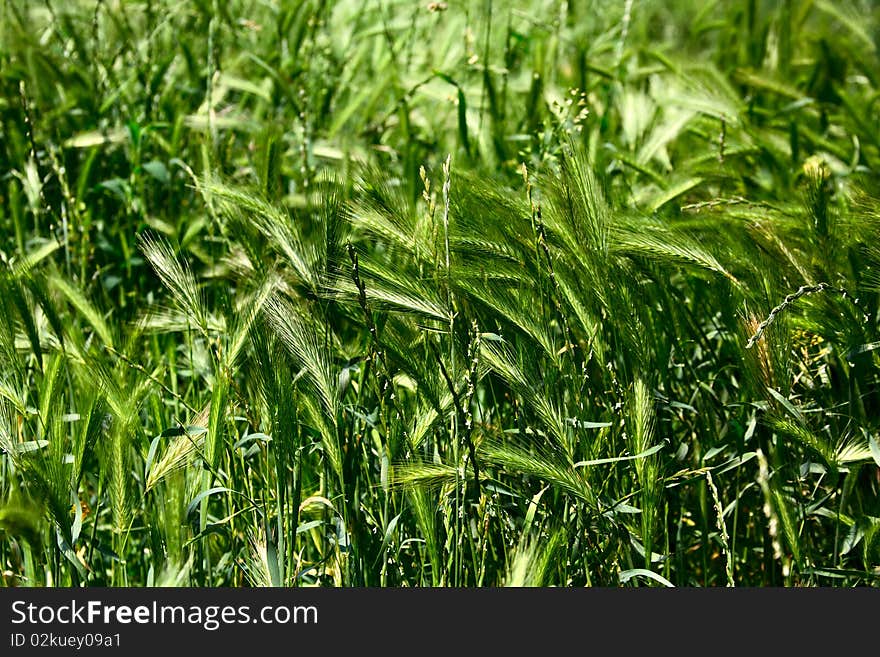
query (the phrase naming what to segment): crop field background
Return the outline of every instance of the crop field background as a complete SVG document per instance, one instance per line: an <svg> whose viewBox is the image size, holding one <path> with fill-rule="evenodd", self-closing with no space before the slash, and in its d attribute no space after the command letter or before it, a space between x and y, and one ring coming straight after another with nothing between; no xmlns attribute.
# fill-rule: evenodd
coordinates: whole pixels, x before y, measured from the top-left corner
<svg viewBox="0 0 880 657"><path fill-rule="evenodd" d="M880 578L880 62L880 5L862 0L618 1L183 0L1 0L0 5L0 566L4 586L875 586Z"/></svg>

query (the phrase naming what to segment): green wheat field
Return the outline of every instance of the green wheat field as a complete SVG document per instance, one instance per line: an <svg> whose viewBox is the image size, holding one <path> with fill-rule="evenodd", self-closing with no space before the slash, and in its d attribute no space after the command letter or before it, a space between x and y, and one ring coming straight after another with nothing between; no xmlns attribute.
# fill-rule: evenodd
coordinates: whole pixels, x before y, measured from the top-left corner
<svg viewBox="0 0 880 657"><path fill-rule="evenodd" d="M682 587L875 586L880 576L880 6L869 1L449 0L0 0L0 567L4 586Z"/></svg>

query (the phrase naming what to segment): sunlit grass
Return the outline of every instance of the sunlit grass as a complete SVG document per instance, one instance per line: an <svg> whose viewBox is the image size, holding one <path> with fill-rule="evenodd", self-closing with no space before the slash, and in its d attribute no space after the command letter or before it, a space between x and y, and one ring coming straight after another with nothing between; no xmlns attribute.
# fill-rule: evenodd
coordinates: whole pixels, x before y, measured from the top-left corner
<svg viewBox="0 0 880 657"><path fill-rule="evenodd" d="M865 1L843 10L828 2L383 2L148 0L139 3L6 0L0 7L0 556L6 586L145 586L757 586L874 585L880 575L880 430L878 188L877 7Z"/></svg>

